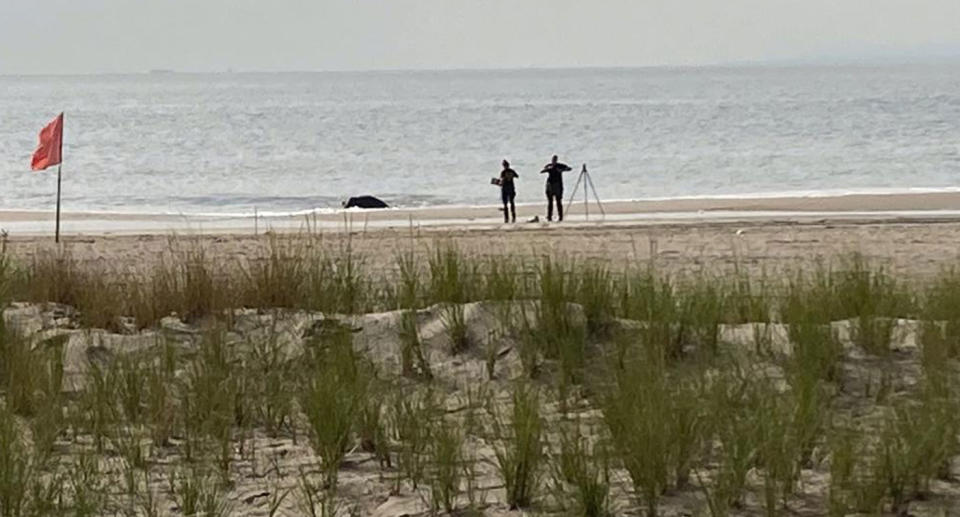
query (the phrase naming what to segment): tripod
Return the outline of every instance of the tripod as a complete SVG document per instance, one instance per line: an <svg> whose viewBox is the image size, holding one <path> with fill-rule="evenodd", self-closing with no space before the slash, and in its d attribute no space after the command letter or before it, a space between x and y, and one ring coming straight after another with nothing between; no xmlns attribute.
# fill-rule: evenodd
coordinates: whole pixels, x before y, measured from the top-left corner
<svg viewBox="0 0 960 517"><path fill-rule="evenodd" d="M567 203L568 208L572 206L572 202L577 193L579 186L583 183L585 215L586 219L589 220L589 191L593 191L593 196L600 211L603 217L605 217L605 212L602 204L599 198L586 165L584 164L576 182L570 197Z"/></svg>

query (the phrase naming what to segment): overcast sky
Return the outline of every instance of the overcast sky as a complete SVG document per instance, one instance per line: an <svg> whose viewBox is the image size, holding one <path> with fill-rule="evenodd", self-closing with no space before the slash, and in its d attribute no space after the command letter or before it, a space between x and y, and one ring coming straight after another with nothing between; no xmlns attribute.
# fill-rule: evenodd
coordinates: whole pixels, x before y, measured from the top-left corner
<svg viewBox="0 0 960 517"><path fill-rule="evenodd" d="M334 70L684 65L786 60L911 59L960 56L960 0L0 0L0 74L45 73L138 72L160 68L186 71L261 70Z"/></svg>

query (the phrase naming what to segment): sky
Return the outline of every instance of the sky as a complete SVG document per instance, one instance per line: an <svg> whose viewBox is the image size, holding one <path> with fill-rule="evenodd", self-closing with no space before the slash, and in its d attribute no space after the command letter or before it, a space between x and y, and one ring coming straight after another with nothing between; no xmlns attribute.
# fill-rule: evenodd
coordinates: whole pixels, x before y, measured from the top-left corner
<svg viewBox="0 0 960 517"><path fill-rule="evenodd" d="M42 0L0 0L0 74L71 73L121 73L163 69L182 71L289 71L631 66L681 66L761 62L859 60L916 60L960 57L960 0Z"/></svg>

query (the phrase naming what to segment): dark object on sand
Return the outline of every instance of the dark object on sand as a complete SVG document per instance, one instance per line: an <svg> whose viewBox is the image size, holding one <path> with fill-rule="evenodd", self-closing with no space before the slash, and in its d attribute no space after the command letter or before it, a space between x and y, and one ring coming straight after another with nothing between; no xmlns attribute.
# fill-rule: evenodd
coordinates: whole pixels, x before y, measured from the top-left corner
<svg viewBox="0 0 960 517"><path fill-rule="evenodd" d="M338 332L343 331L353 333L361 332L362 328L346 324L335 318L324 318L313 321L303 332L303 338L328 337L334 335Z"/></svg>
<svg viewBox="0 0 960 517"><path fill-rule="evenodd" d="M388 208L388 205L383 201L373 196L367 196L362 196L352 197L342 204L344 208L354 208L354 207L366 209L384 208Z"/></svg>

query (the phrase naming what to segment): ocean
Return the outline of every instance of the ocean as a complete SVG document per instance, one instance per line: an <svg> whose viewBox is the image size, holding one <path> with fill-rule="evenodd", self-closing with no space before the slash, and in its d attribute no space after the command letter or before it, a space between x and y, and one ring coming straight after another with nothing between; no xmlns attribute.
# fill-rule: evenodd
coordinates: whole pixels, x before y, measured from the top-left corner
<svg viewBox="0 0 960 517"><path fill-rule="evenodd" d="M607 200L716 196L769 196L783 193L818 194L955 190L960 186L960 64L931 65L744 67L408 72L236 74L147 73L131 75L47 76L0 76L0 209L52 210L55 202L56 171L30 172L29 165L39 129L60 111L65 111L63 210L150 213L225 214L284 213L337 208L347 196L372 194L396 206L491 205L499 203L499 191L490 183L505 157L519 174L517 202L543 202L544 178L538 172L554 153L575 169L566 177L568 195L585 163L600 197Z"/></svg>

